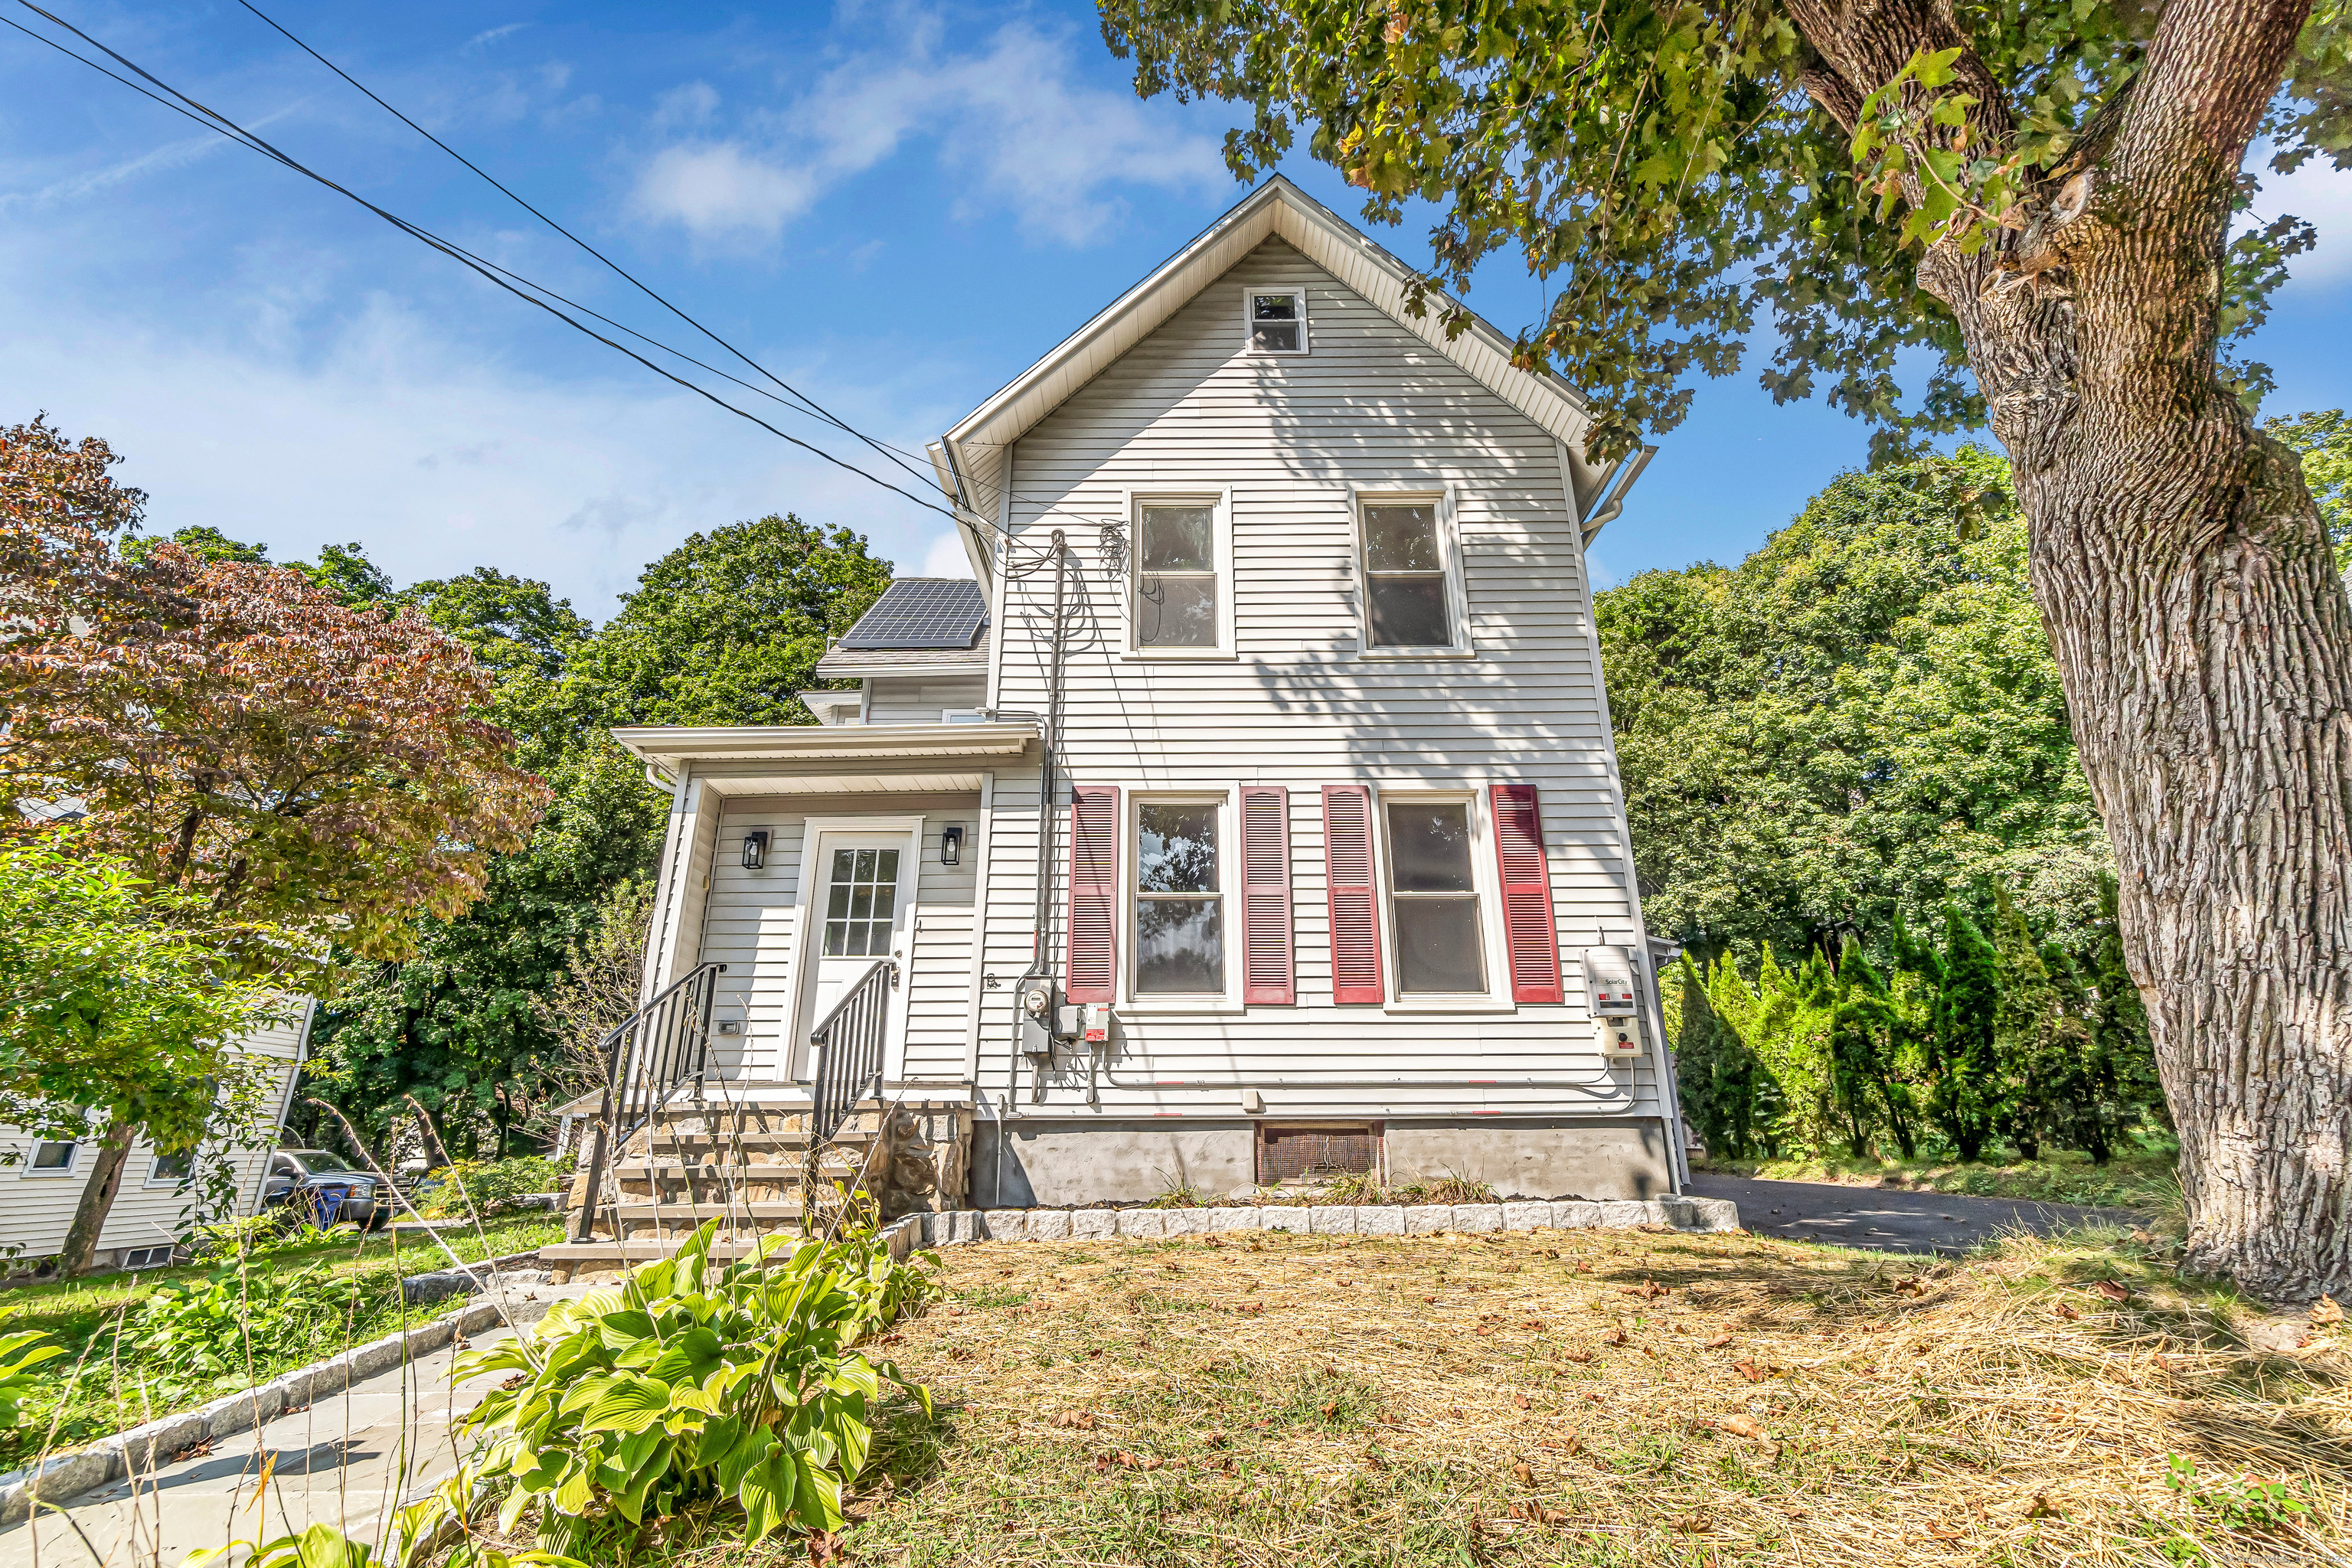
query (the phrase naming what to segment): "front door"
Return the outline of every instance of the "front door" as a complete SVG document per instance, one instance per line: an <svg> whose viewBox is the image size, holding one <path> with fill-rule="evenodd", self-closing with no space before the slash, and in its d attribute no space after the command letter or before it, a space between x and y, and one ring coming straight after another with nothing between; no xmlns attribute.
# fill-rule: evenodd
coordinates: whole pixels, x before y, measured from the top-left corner
<svg viewBox="0 0 2352 1568"><path fill-rule="evenodd" d="M912 869L907 835L828 832L821 835L814 862L820 882L812 889L809 980L798 1048L799 1076L806 1077L812 1063L807 1037L878 960L897 959L904 973L908 899L903 885ZM906 994L903 987L892 993L893 1003ZM891 1035L898 1036L899 1020L893 1018Z"/></svg>

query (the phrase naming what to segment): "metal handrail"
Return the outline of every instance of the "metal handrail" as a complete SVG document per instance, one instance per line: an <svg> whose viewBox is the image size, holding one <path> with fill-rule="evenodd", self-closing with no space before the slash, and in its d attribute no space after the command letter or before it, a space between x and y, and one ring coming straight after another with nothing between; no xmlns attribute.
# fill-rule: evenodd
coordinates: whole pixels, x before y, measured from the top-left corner
<svg viewBox="0 0 2352 1568"><path fill-rule="evenodd" d="M701 1080L709 1069L709 1025L718 975L727 972L725 963L705 963L696 966L610 1032L597 1047L605 1077L574 1241L591 1240L594 1216L606 1172L631 1138L685 1085ZM614 1238L621 1239L616 1212Z"/></svg>
<svg viewBox="0 0 2352 1568"><path fill-rule="evenodd" d="M813 1084L812 1131L818 1140L830 1139L882 1075L887 1021L887 994L898 983L898 965L893 958L882 958L868 968L811 1032L810 1044L819 1051Z"/></svg>

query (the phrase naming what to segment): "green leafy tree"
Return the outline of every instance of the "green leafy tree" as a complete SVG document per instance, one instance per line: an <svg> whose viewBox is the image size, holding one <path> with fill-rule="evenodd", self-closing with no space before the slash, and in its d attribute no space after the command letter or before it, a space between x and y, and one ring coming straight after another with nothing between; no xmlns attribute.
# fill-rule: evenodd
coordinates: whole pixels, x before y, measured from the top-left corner
<svg viewBox="0 0 2352 1568"><path fill-rule="evenodd" d="M0 847L0 1121L36 1133L75 1141L91 1134L90 1117L99 1118L100 1202L84 1201L58 1256L62 1272L79 1273L93 1252L129 1148L142 1128L160 1149L192 1150L205 1140L250 1135L263 1108L258 1064L230 1048L236 1040L283 1011L288 1001L254 957L283 938L268 929L222 927L200 894L154 886L123 858L92 850L70 831Z"/></svg>
<svg viewBox="0 0 2352 1568"><path fill-rule="evenodd" d="M411 1093L431 1111L457 1156L513 1155L555 1104L586 1086L579 1054L549 1008L576 950L596 946L613 889L646 875L658 848L668 803L607 733L616 724L813 722L795 692L815 686L814 662L888 584L890 563L872 557L862 536L773 515L696 535L647 568L613 621L595 630L541 583L487 571L414 585L394 595L462 643L498 678L487 711L518 738L518 759L551 782L554 797L528 846L492 863L484 898L460 919L418 921L415 954L401 962L355 965L320 1022L314 1079L358 1125L382 1134Z"/></svg>
<svg viewBox="0 0 2352 1568"><path fill-rule="evenodd" d="M796 693L818 685L814 669L830 637L844 634L889 584L891 564L868 553L866 539L846 529L823 530L790 515L772 515L695 536L647 568L619 612L573 658L563 684L567 700L611 724L770 724L814 722Z"/></svg>
<svg viewBox="0 0 2352 1568"><path fill-rule="evenodd" d="M1850 1151L1857 1160L1867 1154L1874 1129L1883 1122L1906 1160L1917 1155L1916 1106L1908 1085L1901 1080L1896 1058L1905 1024L1885 984L1864 955L1857 938L1848 935L1836 971L1829 1040L1838 1102L1846 1125Z"/></svg>
<svg viewBox="0 0 2352 1568"><path fill-rule="evenodd" d="M1947 907L1945 951L1941 956L1932 1023L1933 1058L1927 1114L1965 1162L1979 1161L2001 1125L2004 1113L2004 1079L1997 1033L2001 975L2000 952L1973 920L1956 905Z"/></svg>
<svg viewBox="0 0 2352 1568"><path fill-rule="evenodd" d="M1706 979L1685 953L1677 969L1681 1006L1675 1048L1675 1063L1682 1106L1712 1152L1736 1159L1747 1158L1755 1145L1759 1067L1756 1056L1715 1010Z"/></svg>
<svg viewBox="0 0 2352 1568"><path fill-rule="evenodd" d="M2352 1290L2352 1226L2311 1226L2304 1215L2352 1212L2352 1163L2341 1108L2352 1096L2352 911L2336 890L2352 849L2352 607L2295 453L2256 429L2248 410L2269 374L2228 358L2313 232L2292 216L2232 230L2262 184L2242 166L2259 139L2278 173L2318 156L2352 168L2352 10L2310 0L2106 0L1843 5L1815 0L1098 0L1108 43L1137 60L1137 89L1241 100L1251 113L1226 139L1228 165L1244 179L1276 166L1304 126L1307 151L1366 191L1366 216L1393 223L1413 198L1434 205L1430 283L1463 294L1482 260L1513 247L1545 282L1549 311L1520 332L1518 362L1559 370L1591 403L1584 457L1601 464L1682 419L1695 373L1728 374L1766 318L1780 347L1762 380L1782 400L1814 393L1879 426L1882 458L1927 432L1989 423L2016 465L2015 489L2034 537L2030 564L2087 776L2123 872L2126 961L2143 987L2182 1140L2191 1261L2269 1296ZM1906 402L1895 373L1906 350L1929 365L1927 385ZM1431 287L1407 299L1458 331L1457 306Z"/></svg>
<svg viewBox="0 0 2352 1568"><path fill-rule="evenodd" d="M2065 700L2026 580L2027 531L2007 491L2008 465L1979 450L1841 477L1738 567L1649 573L1597 596L1596 614L1646 917L1697 952L1802 952L1859 931L1874 963L1900 961L1885 946L1897 917L1933 930L1946 902L1990 879L2019 889L2033 914L2060 934L2085 933L2095 917L2097 879L2112 863L2069 731Z"/></svg>
<svg viewBox="0 0 2352 1568"><path fill-rule="evenodd" d="M2333 542L2338 571L2352 572L2352 424L2342 408L2265 419L2263 433L2299 453L2303 474Z"/></svg>

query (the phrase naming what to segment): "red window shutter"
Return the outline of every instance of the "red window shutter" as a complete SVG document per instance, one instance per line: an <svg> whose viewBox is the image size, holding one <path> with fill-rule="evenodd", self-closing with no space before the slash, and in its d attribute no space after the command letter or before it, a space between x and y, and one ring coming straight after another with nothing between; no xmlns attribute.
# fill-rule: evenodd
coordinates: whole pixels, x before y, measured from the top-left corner
<svg viewBox="0 0 2352 1568"><path fill-rule="evenodd" d="M1528 784L1495 784L1491 792L1513 998L1515 1002L1559 1004L1564 1000L1557 937L1536 786Z"/></svg>
<svg viewBox="0 0 2352 1568"><path fill-rule="evenodd" d="M1249 786L1241 790L1244 877L1243 977L1244 1004L1292 1004L1296 1001L1286 788L1280 786Z"/></svg>
<svg viewBox="0 0 2352 1568"><path fill-rule="evenodd" d="M1065 978L1066 998L1072 1003L1111 1003L1114 999L1116 930L1115 895L1118 837L1118 789L1114 786L1074 786L1071 793L1067 955Z"/></svg>
<svg viewBox="0 0 2352 1568"><path fill-rule="evenodd" d="M1334 1003L1377 1005L1386 1001L1381 959L1380 923L1373 870L1374 841L1370 790L1364 785L1333 785L1322 789Z"/></svg>

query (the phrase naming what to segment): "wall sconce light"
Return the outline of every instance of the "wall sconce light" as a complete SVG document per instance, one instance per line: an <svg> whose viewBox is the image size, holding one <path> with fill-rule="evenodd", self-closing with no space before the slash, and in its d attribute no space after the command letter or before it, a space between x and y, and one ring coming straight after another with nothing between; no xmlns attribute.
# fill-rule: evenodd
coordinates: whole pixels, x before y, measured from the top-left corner
<svg viewBox="0 0 2352 1568"><path fill-rule="evenodd" d="M940 858L942 865L960 865L961 850L965 833L964 826L961 824L947 824L941 827L940 846Z"/></svg>
<svg viewBox="0 0 2352 1568"><path fill-rule="evenodd" d="M747 833L742 842L741 863L746 870L758 870L762 868L770 837L766 829L755 829Z"/></svg>

